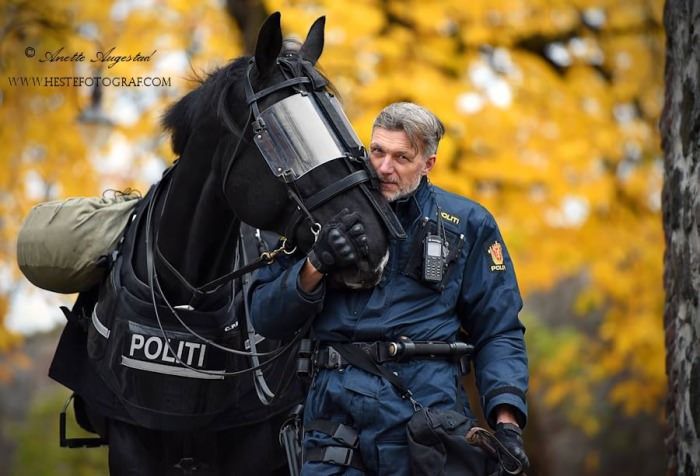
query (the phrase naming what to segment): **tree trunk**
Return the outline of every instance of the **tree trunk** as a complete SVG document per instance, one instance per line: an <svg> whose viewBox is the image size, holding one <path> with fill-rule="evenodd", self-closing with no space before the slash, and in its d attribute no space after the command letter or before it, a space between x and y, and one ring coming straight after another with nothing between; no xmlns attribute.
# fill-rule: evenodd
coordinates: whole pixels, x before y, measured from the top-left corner
<svg viewBox="0 0 700 476"><path fill-rule="evenodd" d="M244 47L244 54L252 55L255 51L258 32L268 14L262 0L226 0L225 5L226 11L236 24L241 32L242 39Z"/></svg>
<svg viewBox="0 0 700 476"><path fill-rule="evenodd" d="M700 175L700 19L700 0L668 0L665 7L665 23L667 38L666 88L664 109L661 120L662 143L664 151L663 219L666 248L664 259L664 283L666 294L664 313L667 355L666 363L669 388L667 407L669 430L667 441L668 475L689 476L700 476Z"/></svg>

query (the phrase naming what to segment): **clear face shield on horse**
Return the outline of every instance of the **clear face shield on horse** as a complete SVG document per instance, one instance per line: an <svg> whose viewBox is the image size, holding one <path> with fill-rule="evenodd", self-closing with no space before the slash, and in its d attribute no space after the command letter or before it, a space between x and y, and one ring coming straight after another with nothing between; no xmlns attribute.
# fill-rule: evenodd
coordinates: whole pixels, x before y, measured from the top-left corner
<svg viewBox="0 0 700 476"><path fill-rule="evenodd" d="M254 141L273 174L288 185L289 196L297 203L299 213L286 226L286 236L291 237L296 226L308 219L314 236L320 231L321 225L313 216L311 211L354 186L360 188L385 226L388 236L394 239L405 239L405 232L393 211L379 193L376 173L370 163L365 149L352 127L336 97L325 90L326 81L310 64L306 66L304 61L279 60L296 73L282 83L255 93L249 87L247 94L254 118L253 123ZM360 168L303 200L297 193L294 183L316 168L336 160L343 160L360 164ZM298 92L269 106L261 112L258 108L257 101L278 89L296 86ZM310 84L308 92L296 85Z"/></svg>
<svg viewBox="0 0 700 476"><path fill-rule="evenodd" d="M296 181L304 175L319 166L331 161L345 157L363 157L364 148L352 129L335 97L329 95L328 99L338 122L331 125L309 94L298 93L274 104L260 114L258 121L260 129L255 132L254 140L274 175L286 182ZM341 142L335 132L338 127L342 128L350 142L347 146Z"/></svg>

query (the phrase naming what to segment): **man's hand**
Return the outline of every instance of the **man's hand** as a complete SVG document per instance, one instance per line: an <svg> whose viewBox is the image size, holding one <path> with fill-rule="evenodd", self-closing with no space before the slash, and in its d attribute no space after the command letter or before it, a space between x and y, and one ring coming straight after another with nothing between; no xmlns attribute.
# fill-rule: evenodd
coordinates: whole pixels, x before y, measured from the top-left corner
<svg viewBox="0 0 700 476"><path fill-rule="evenodd" d="M506 471L510 474L520 474L525 472L529 467L529 460L525 452L522 437L522 431L517 425L510 423L498 423L496 426L495 436L503 447L499 450L502 451L504 447L510 455L506 454L501 454L501 461ZM518 462L520 466L518 470Z"/></svg>
<svg viewBox="0 0 700 476"><path fill-rule="evenodd" d="M350 212L347 208L342 210L325 224L322 228L317 239L308 256L310 264L320 272L326 274L334 270L351 266L367 255L368 251L368 242L364 226L357 212Z"/></svg>

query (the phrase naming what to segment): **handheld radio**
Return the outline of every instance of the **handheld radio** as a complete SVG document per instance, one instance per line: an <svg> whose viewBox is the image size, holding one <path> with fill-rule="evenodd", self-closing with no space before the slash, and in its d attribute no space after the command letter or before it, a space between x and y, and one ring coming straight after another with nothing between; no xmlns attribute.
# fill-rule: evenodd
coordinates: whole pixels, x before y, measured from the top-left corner
<svg viewBox="0 0 700 476"><path fill-rule="evenodd" d="M445 264L445 252L446 244L441 236L429 234L425 237L424 246L423 275L423 280L433 283L442 282Z"/></svg>

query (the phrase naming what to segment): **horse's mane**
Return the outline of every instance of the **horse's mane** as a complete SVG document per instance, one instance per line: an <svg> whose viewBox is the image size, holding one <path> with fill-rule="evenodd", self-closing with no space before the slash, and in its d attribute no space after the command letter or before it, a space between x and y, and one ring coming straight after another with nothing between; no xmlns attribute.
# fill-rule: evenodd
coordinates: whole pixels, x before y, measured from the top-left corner
<svg viewBox="0 0 700 476"><path fill-rule="evenodd" d="M168 108L163 117L161 122L164 129L172 133L172 148L174 153L179 156L183 153L188 139L192 131L192 124L201 118L201 114L210 114L214 111L221 114L222 110L221 106L231 89L237 88L242 96L244 87L242 80L250 57L240 57L225 66L218 68L207 74L205 79L193 78L199 85Z"/></svg>

